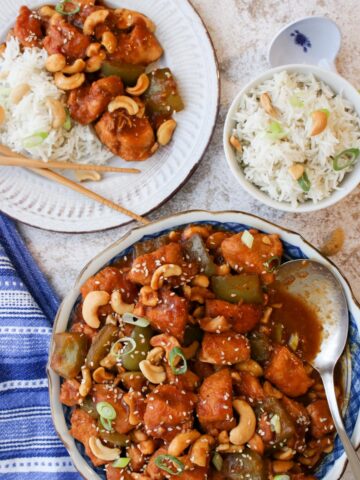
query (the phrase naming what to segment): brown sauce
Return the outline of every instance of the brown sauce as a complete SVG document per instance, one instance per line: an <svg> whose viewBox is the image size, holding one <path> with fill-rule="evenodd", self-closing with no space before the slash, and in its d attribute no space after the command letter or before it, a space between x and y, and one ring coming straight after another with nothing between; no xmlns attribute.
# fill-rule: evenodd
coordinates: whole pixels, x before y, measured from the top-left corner
<svg viewBox="0 0 360 480"><path fill-rule="evenodd" d="M272 339L276 342L285 345L296 345L295 353L305 360L311 361L320 350L322 333L322 327L315 312L306 303L296 296L289 293L284 288L276 287L270 293L270 297L269 306L274 305L279 308L273 308L270 322L271 334ZM300 340L297 342L293 340L297 335Z"/></svg>

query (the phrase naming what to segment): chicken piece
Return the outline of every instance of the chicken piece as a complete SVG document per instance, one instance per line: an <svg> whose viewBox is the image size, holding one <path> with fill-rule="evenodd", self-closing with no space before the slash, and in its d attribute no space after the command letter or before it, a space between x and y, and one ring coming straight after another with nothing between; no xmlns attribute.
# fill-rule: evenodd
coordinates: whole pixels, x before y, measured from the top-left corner
<svg viewBox="0 0 360 480"><path fill-rule="evenodd" d="M157 61L163 54L163 50L155 35L149 31L144 22L139 22L134 26L130 32L126 32L120 33L117 37L118 44L115 52L109 56L110 60L132 64L137 64L146 66L153 62Z"/></svg>
<svg viewBox="0 0 360 480"><path fill-rule="evenodd" d="M91 462L96 466L100 466L109 462L105 461L98 458L93 454L89 446L89 439L93 436L98 437L96 422L88 413L83 410L76 408L73 412L71 418L71 428L69 433L77 440L83 444L85 448L86 455L90 458Z"/></svg>
<svg viewBox="0 0 360 480"><path fill-rule="evenodd" d="M80 383L74 379L69 379L71 380L66 380L62 383L60 393L60 402L67 406L72 407L80 403L81 398L79 392Z"/></svg>
<svg viewBox="0 0 360 480"><path fill-rule="evenodd" d="M182 480L206 480L207 478L208 468L204 467L200 467L192 464L189 459L189 457L186 457L183 462L185 465L185 469L181 474L177 476L177 479Z"/></svg>
<svg viewBox="0 0 360 480"><path fill-rule="evenodd" d="M265 283L271 283L275 277L273 273L267 273L264 263L269 261L274 257L282 258L283 248L278 235L274 234L270 235L266 235L251 229L251 233L254 239L252 248L250 248L242 242L243 231L226 239L221 243L221 251L224 258L229 265L234 269L238 271L243 271L247 273L255 273L261 275Z"/></svg>
<svg viewBox="0 0 360 480"><path fill-rule="evenodd" d="M118 468L114 467L110 464L109 464L105 466L106 474L106 479L109 480L132 480L132 477L130 473L124 468Z"/></svg>
<svg viewBox="0 0 360 480"><path fill-rule="evenodd" d="M160 385L148 396L144 419L145 428L147 433L153 437L162 439L166 441L170 441L180 432L184 430L191 429L193 422L193 413L196 397L194 394L180 390L175 385Z"/></svg>
<svg viewBox="0 0 360 480"><path fill-rule="evenodd" d="M119 433L123 434L127 433L135 427L129 423L129 410L127 406L123 401L123 392L118 388L114 387L110 385L100 384L95 384L92 389L90 393L94 403L103 402L107 402L111 404L115 410L117 415L113 423L113 428Z"/></svg>
<svg viewBox="0 0 360 480"><path fill-rule="evenodd" d="M188 311L189 307L189 302L184 298L180 297L170 290L171 289L163 288L159 292L159 304L155 307L149 307L138 303L134 311L135 315L144 316L149 320L153 328L160 331L171 335L181 342L184 336L185 330L189 317Z"/></svg>
<svg viewBox="0 0 360 480"><path fill-rule="evenodd" d="M21 6L13 31L15 36L23 47L40 47L43 35L41 27L41 21L40 17L36 13L25 6Z"/></svg>
<svg viewBox="0 0 360 480"><path fill-rule="evenodd" d="M243 335L230 331L229 332L217 333L219 334L206 332L203 338L200 355L200 359L201 361L218 365L231 365L250 359L250 346L248 340Z"/></svg>
<svg viewBox="0 0 360 480"><path fill-rule="evenodd" d="M235 387L238 394L246 396L248 400L252 403L257 402L261 402L265 397L263 389L258 378L254 376L247 372L238 372L238 377L239 375L240 380L236 380Z"/></svg>
<svg viewBox="0 0 360 480"><path fill-rule="evenodd" d="M120 290L123 301L127 303L133 303L137 296L137 287L131 282L127 273L123 273L117 267L106 267L93 276L88 279L81 288L81 292L83 300L90 291L105 291L110 294L115 290Z"/></svg>
<svg viewBox="0 0 360 480"><path fill-rule="evenodd" d="M326 400L318 400L307 406L307 410L310 416L311 422L311 433L314 437L318 439L326 435L330 434L334 432L334 425L330 411Z"/></svg>
<svg viewBox="0 0 360 480"><path fill-rule="evenodd" d="M150 157L155 151L154 147L155 143L155 137L153 129L149 121L146 117L140 118L136 116L129 116L122 108L111 113L107 111L101 118L95 126L95 130L101 142L108 147L111 152L127 161L143 161Z"/></svg>
<svg viewBox="0 0 360 480"><path fill-rule="evenodd" d="M297 397L305 394L314 382L306 373L302 360L293 353L286 347L277 345L275 346L268 365L265 370L265 378L275 385L280 391L290 397Z"/></svg>
<svg viewBox="0 0 360 480"><path fill-rule="evenodd" d="M146 476L150 477L153 480L161 480L165 478L165 472L159 468L157 466L155 463L155 459L160 455L167 455L167 449L163 448L163 447L154 452L154 453L151 457L145 471Z"/></svg>
<svg viewBox="0 0 360 480"><path fill-rule="evenodd" d="M135 472L140 472L144 466L146 460L145 457L140 450L137 445L131 444L127 449L127 455L130 459L130 461L129 465L132 471Z"/></svg>
<svg viewBox="0 0 360 480"><path fill-rule="evenodd" d="M91 343L93 338L97 335L98 331L98 329L94 329L87 325L83 318L82 313L82 303L79 303L76 307L72 323L70 328L70 332L74 332L84 334L88 337L89 341L89 346Z"/></svg>
<svg viewBox="0 0 360 480"><path fill-rule="evenodd" d="M86 50L91 42L91 38L85 35L78 29L74 26L68 23L62 18L56 18L55 20L50 22L47 30L47 34L43 42L43 46L47 51L49 55L60 53L64 55L70 63L80 58L82 59L86 57Z"/></svg>
<svg viewBox="0 0 360 480"><path fill-rule="evenodd" d="M260 320L262 315L262 308L256 305L246 304L232 304L222 300L214 299L206 300L206 317L210 317L214 318L218 316L223 316L230 321L233 330L238 333L246 333L254 329Z"/></svg>
<svg viewBox="0 0 360 480"><path fill-rule="evenodd" d="M232 404L233 395L232 394L232 381L229 369L223 369L213 374L204 380L199 391L199 400L197 406L197 416L202 427L206 431L211 434L215 434L219 431L233 429L236 425L236 421L233 415Z"/></svg>
<svg viewBox="0 0 360 480"><path fill-rule="evenodd" d="M73 90L70 93L67 101L71 117L79 123L83 125L88 125L94 121L103 114L109 104L114 97L123 93L123 85L119 77L111 76L95 81L90 85L81 87Z"/></svg>
<svg viewBox="0 0 360 480"><path fill-rule="evenodd" d="M290 417L292 418L295 424L296 432L296 438L295 443L293 448L297 451L303 451L306 445L306 441L305 436L309 428L310 424L310 419L309 415L305 406L296 401L284 396L281 400L282 403Z"/></svg>
<svg viewBox="0 0 360 480"><path fill-rule="evenodd" d="M190 370L188 369L184 374L180 375L175 375L172 370L169 364L165 365L166 370L167 382L174 385L181 390L191 391L195 391L200 384L200 380L198 376Z"/></svg>

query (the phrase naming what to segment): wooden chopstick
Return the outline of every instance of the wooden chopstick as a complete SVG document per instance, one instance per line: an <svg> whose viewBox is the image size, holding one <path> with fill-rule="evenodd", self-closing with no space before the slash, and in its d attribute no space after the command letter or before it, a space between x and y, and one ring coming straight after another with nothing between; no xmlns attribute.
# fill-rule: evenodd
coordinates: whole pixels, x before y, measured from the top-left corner
<svg viewBox="0 0 360 480"><path fill-rule="evenodd" d="M66 162L54 161L44 162L20 156L13 156L10 158L4 156L0 156L0 166L15 166L31 168L52 169L75 170L105 172L130 173L140 173L140 169L130 168L122 168L105 165L85 165Z"/></svg>
<svg viewBox="0 0 360 480"><path fill-rule="evenodd" d="M147 219L107 199L96 193L73 181L57 173L45 168L30 168L28 169L44 177L54 181L68 188L102 204L127 216L145 225L150 223ZM0 153L13 157L17 157L20 155L13 152L7 147L0 145Z"/></svg>

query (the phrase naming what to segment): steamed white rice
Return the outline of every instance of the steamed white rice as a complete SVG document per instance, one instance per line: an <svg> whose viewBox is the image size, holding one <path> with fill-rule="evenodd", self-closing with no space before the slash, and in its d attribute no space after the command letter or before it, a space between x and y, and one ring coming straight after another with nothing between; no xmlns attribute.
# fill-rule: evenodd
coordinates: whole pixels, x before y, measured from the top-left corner
<svg viewBox="0 0 360 480"><path fill-rule="evenodd" d="M360 120L352 105L340 95L335 95L328 85L308 74L290 73L282 71L250 91L242 97L238 111L235 116L236 124L234 135L239 138L243 148L242 154L238 154L238 160L247 179L277 201L290 203L294 206L307 200L311 200L315 203L330 196L333 191L339 188L344 177L354 166L350 166L340 171L334 171L332 157L349 148L360 148ZM262 108L259 101L261 93L269 93L273 104L280 113L278 120L284 132L284 138L271 139L268 134L269 126L274 120ZM312 122L311 114L315 111L325 109L329 112L327 128L319 135L310 137ZM288 169L295 164L303 164L311 185L310 191L305 194L297 180L293 179Z"/></svg>
<svg viewBox="0 0 360 480"><path fill-rule="evenodd" d="M86 164L87 163L102 164L114 156L98 139L92 127L79 125L73 121L73 127L69 132L62 128L52 129L52 116L47 104L47 98L65 99L64 93L55 86L53 76L46 71L45 64L48 55L44 49L34 48L26 48L21 52L19 42L13 38L8 41L3 58L0 57L0 104L5 110L5 121L0 127L0 143L7 146L13 150L44 161L51 160L68 161ZM11 90L20 84L26 83L31 87L31 91L16 106L10 102ZM30 148L24 148L23 140L40 132L49 133L41 145Z"/></svg>

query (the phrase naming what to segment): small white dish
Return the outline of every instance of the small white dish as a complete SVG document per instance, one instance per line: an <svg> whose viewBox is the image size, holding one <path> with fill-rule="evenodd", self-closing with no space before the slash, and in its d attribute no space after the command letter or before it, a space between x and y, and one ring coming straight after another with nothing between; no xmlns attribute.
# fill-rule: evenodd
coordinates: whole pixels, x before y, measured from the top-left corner
<svg viewBox="0 0 360 480"><path fill-rule="evenodd" d="M356 112L360 117L360 96L357 90L346 80L335 72L325 70L313 65L308 65L292 64L271 69L263 73L243 87L234 100L228 112L225 123L223 136L224 148L227 161L235 177L243 189L255 198L264 204L276 209L296 213L314 211L329 207L343 199L357 187L360 181L360 162L358 162L352 172L348 173L338 188L327 198L316 203L309 201L302 203L295 207L289 203L276 201L258 187L247 180L241 167L238 162L235 150L229 143L229 139L233 132L235 125L235 115L238 109L241 97L256 86L271 78L275 74L285 70L298 73L311 74L329 85L334 92L342 95L353 105Z"/></svg>
<svg viewBox="0 0 360 480"><path fill-rule="evenodd" d="M316 65L336 72L335 61L341 46L341 33L335 22L328 18L316 16L311 16L300 19L287 25L279 31L272 41L268 51L268 59L271 66L276 67L288 64L307 64Z"/></svg>

